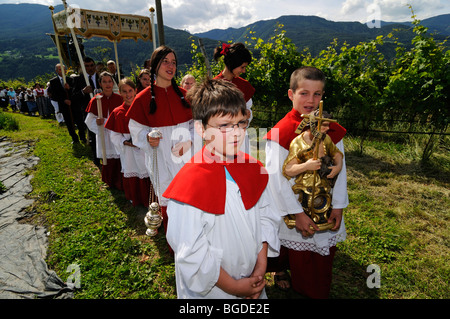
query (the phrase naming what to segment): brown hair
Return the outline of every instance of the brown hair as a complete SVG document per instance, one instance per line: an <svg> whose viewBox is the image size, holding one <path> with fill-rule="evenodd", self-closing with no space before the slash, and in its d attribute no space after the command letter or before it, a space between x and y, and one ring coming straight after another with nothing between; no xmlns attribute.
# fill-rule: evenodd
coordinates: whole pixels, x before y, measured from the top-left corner
<svg viewBox="0 0 450 319"><path fill-rule="evenodd" d="M107 71L104 71L100 73L99 77L99 81L100 83L103 77L107 76L112 77L110 78L114 81L113 75L111 73Z"/></svg>
<svg viewBox="0 0 450 319"><path fill-rule="evenodd" d="M190 102L192 106L193 120L201 120L203 125L206 126L210 118L216 115L230 115L235 116L240 113L245 116L247 111L246 104L243 93L232 83L228 81L215 79L207 79L202 83L197 83L187 94L187 98Z"/></svg>
<svg viewBox="0 0 450 319"><path fill-rule="evenodd" d="M301 67L297 69L291 74L290 81L290 89L295 92L298 87L298 85L300 81L305 79L324 82L323 83L325 87L326 79L325 74L320 70L318 68L307 66L303 67Z"/></svg>
<svg viewBox="0 0 450 319"><path fill-rule="evenodd" d="M133 80L132 80L129 78L124 78L119 81L119 90L120 92L123 85L127 85L134 89L136 89L136 85Z"/></svg>

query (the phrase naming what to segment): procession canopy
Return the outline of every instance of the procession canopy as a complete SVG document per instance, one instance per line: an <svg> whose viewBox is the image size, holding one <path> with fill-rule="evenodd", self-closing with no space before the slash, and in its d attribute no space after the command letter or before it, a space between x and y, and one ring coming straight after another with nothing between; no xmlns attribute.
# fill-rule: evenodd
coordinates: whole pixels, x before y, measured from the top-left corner
<svg viewBox="0 0 450 319"><path fill-rule="evenodd" d="M70 33L69 27L72 26L76 34L86 38L97 37L101 37L106 38L111 41L115 41L119 42L123 39L134 39L136 42L139 38L145 41L152 40L152 30L151 22L149 17L134 15L95 11L69 7L66 14L64 10L53 15L53 18L58 35L62 35Z"/></svg>

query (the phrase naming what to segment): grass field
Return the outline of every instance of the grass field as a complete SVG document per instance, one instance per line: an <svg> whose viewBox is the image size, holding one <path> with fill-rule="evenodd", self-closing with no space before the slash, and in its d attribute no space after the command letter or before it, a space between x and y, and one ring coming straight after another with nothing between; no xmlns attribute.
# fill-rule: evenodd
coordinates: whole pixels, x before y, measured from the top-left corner
<svg viewBox="0 0 450 319"><path fill-rule="evenodd" d="M428 164L421 164L418 143L401 144L386 136L379 136L366 141L364 155L358 155L358 138L347 136L345 140L350 205L344 212L348 236L346 241L339 244L335 260L331 298L366 299L446 299L450 297L449 281L450 273L449 261L450 251L449 213L450 201L450 170L449 139L445 139ZM74 296L79 299L108 298L176 298L173 261L169 254L163 233L152 239L146 236L144 222L145 208L133 208L121 192L110 189L101 182L100 171L91 161L89 146L73 145L65 127L60 127L56 121L9 113L19 122L20 131L0 131L0 135L19 141L32 141L34 145L33 153L42 160L29 174L35 175L32 181L33 191L30 195L36 202L29 210L32 215L26 222L44 225L50 233L47 263L64 281L71 273L66 271L71 264L79 264L81 271L81 288L75 290ZM302 298L294 292L282 292L276 288L268 273L267 295L271 298ZM375 275L373 267L380 268L379 280L372 281ZM371 282L380 287L369 288Z"/></svg>

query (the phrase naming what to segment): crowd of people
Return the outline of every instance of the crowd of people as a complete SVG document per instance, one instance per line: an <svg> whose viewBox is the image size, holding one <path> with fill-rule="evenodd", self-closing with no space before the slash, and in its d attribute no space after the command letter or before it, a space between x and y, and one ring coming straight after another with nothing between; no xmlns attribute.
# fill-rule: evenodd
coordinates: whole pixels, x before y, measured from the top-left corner
<svg viewBox="0 0 450 319"><path fill-rule="evenodd" d="M55 114L55 110L48 95L48 82L47 86L43 86L39 83L35 83L35 86L29 88L21 87L17 89L5 87L0 87L0 106L3 110L7 110L9 108L14 112L18 112L32 116L39 116L43 118L50 118L52 114ZM64 119L60 118L61 122Z"/></svg>
<svg viewBox="0 0 450 319"><path fill-rule="evenodd" d="M256 89L241 76L253 59L243 43L224 44L215 49L214 59L223 59L226 68L212 79L196 79L187 74L178 85L175 79L177 68L176 51L166 46L157 47L134 83L127 77L118 78L113 60L108 62L108 71L97 72L97 66L91 58L83 59L87 76L64 77L60 64L55 69L57 76L50 81L42 96L49 98L62 113L73 143L90 142L96 163L101 168L103 181L110 187L122 190L133 204L148 207L152 193L159 203L168 246L175 261L177 296L181 298L265 298L265 272L273 272L276 286L283 290L292 289L310 298L327 298L330 292L332 267L337 243L346 238L343 210L348 204L344 148L342 140L346 130L338 124L325 122L323 134L295 132L298 127L313 128L317 109L324 93L325 77L324 72L312 67L301 67L292 74L287 94L292 102L292 110L266 134L265 165L250 156L247 129L252 119L252 98ZM332 177L332 208L326 218L332 227L321 231L307 211L292 178L302 172L320 170L320 160L306 155L316 144L320 145L320 154L334 156L338 164L321 183ZM290 167L301 169L287 177L284 162L288 160ZM292 141L305 144L306 150L290 149ZM294 215L295 227L288 227L283 219ZM304 114L311 114L306 123ZM308 192L307 184L302 191Z"/></svg>

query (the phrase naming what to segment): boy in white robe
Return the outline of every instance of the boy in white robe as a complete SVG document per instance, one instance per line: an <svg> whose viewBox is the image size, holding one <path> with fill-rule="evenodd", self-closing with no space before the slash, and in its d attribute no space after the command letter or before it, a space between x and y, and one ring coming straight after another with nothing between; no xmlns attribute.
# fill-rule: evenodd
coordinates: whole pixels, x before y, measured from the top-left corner
<svg viewBox="0 0 450 319"><path fill-rule="evenodd" d="M175 254L176 285L178 298L266 298L264 275L266 271L267 256L277 256L279 251L278 228L281 218L273 213L271 195L266 189L268 178L267 172L259 161L240 151L248 123L245 101L242 93L232 84L222 80L210 80L190 90L187 97L192 105L196 131L205 141L205 146L181 169L167 189L163 196L169 199L167 211L169 219L166 237Z"/></svg>
<svg viewBox="0 0 450 319"><path fill-rule="evenodd" d="M293 72L291 76L288 94L293 103L293 108L283 119L278 122L266 136L266 167L269 172L269 187L273 196L276 200L277 210L281 216L294 215L296 220L296 227L292 229L288 228L285 223L281 223L279 235L282 247L279 258L269 261L268 269L277 273L275 280L281 289L287 289L292 284L293 289L302 294L311 298L328 298L332 276L332 266L337 243L346 239L346 231L342 210L348 206L346 166L344 157L341 170L338 176L332 191L332 209L328 222L336 225L330 230L320 231L317 225L304 213L303 208L292 188L294 181L284 178L282 170L283 164L289 153L289 147L292 140L299 135L295 131L303 119L301 115L315 112L323 96L325 84L325 75L315 67L302 67ZM346 133L346 129L336 123L330 123L330 127L327 133L338 149L345 155L342 139ZM286 275L286 269L290 269L291 283Z"/></svg>

